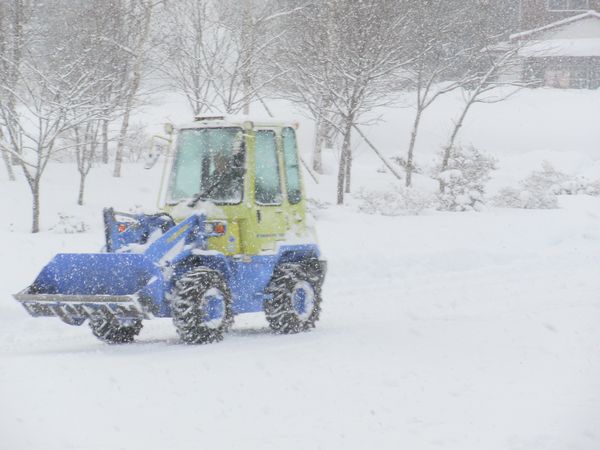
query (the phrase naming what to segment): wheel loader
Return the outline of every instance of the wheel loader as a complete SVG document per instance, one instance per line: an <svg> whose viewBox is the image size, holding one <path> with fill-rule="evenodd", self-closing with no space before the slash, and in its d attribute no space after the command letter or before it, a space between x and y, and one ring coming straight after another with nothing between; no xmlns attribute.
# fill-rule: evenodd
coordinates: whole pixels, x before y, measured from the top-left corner
<svg viewBox="0 0 600 450"><path fill-rule="evenodd" d="M111 207L103 211L106 242L102 252L90 254L57 254L42 270L32 284L14 296L33 317L57 317L67 324L77 326L87 321L93 334L102 341L113 344L131 343L140 332L145 319L171 318L181 341L187 344L199 344L220 341L232 325L236 315L263 311L274 333L298 333L314 327L321 310L321 293L326 270L312 227L307 222L306 202L294 124L274 121L251 121L247 117L195 117L192 123L168 130L171 135L159 191L159 211L155 214L134 214L115 212Z"/></svg>

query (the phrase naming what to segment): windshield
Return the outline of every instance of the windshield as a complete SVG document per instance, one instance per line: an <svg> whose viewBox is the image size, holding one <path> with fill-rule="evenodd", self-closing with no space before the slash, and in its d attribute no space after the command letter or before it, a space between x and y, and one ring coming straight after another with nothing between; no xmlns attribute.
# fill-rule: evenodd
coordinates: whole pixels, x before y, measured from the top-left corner
<svg viewBox="0 0 600 450"><path fill-rule="evenodd" d="M179 134L175 159L170 179L168 201L173 203L200 195L203 199L210 200L216 203L225 203L236 204L242 202L243 192L244 156L243 133L240 128L205 128L182 130Z"/></svg>

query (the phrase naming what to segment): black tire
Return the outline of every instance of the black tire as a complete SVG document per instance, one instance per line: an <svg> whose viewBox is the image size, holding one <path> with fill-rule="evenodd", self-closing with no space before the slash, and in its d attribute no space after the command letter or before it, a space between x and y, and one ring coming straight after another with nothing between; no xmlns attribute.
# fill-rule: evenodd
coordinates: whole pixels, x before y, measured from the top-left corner
<svg viewBox="0 0 600 450"><path fill-rule="evenodd" d="M90 317L89 324L93 334L101 341L111 344L124 344L133 342L135 337L139 334L143 326L141 320L136 320L130 321L130 324L125 325L120 323L118 319L111 314L103 313Z"/></svg>
<svg viewBox="0 0 600 450"><path fill-rule="evenodd" d="M302 332L314 328L321 312L321 286L324 278L318 261L312 259L302 263L288 263L282 264L277 267L271 280L265 292L271 297L265 301L265 314L271 328L277 334L288 334ZM303 298L299 303L297 297L303 293Z"/></svg>
<svg viewBox="0 0 600 450"><path fill-rule="evenodd" d="M230 328L233 322L232 298L226 282L219 272L202 267L191 269L175 283L174 291L170 297L173 321L181 340L187 344L201 344L221 341L224 335ZM219 314L219 318L206 320L215 312Z"/></svg>

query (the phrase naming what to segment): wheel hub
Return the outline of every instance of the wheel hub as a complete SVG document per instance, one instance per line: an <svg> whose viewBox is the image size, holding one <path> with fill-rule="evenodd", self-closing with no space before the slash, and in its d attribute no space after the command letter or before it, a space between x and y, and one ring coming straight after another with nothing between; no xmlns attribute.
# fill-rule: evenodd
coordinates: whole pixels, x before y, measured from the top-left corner
<svg viewBox="0 0 600 450"><path fill-rule="evenodd" d="M217 329L222 325L225 318L225 296L218 288L211 288L206 291L203 296L202 301L206 306L203 321L203 326L212 329Z"/></svg>
<svg viewBox="0 0 600 450"><path fill-rule="evenodd" d="M292 292L292 305L298 317L302 320L307 320L312 313L315 299L315 293L311 284L306 281L300 281L296 283Z"/></svg>

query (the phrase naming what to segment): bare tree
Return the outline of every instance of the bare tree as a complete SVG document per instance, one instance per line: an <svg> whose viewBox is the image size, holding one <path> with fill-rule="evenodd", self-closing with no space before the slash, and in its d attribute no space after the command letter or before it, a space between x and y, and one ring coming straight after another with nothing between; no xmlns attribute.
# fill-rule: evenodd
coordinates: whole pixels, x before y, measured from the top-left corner
<svg viewBox="0 0 600 450"><path fill-rule="evenodd" d="M0 0L0 77L10 89L4 91L0 96L0 101L5 102L5 106L14 113L10 115L14 117L16 104L15 93L19 70L23 56L26 40L26 26L30 17L30 4L24 0ZM15 156L9 158L6 151L2 151L2 156L6 166L8 174L10 180L14 180L14 173L11 164L17 164L17 160ZM2 141L4 134L2 130L2 125L0 122L0 141Z"/></svg>
<svg viewBox="0 0 600 450"><path fill-rule="evenodd" d="M0 79L0 97L12 96L15 103L0 101L0 121L5 129L6 139L0 144L19 164L32 194L32 232L39 232L40 206L40 189L42 177L52 156L59 152L74 147L65 139L68 132L86 123L100 114L95 94L106 81L89 64L90 56L85 50L84 39L76 40L72 36L81 37L73 25L66 27L70 17L67 10L60 10L54 2L49 1L43 5L38 5L29 25L42 39L31 39L22 49L21 54L14 58L3 57L3 62L15 75L15 79Z"/></svg>
<svg viewBox="0 0 600 450"><path fill-rule="evenodd" d="M465 43L461 41L462 33L469 27L469 13L471 5L466 0L449 0L442 2L431 0L416 0L411 2L411 22L409 28L411 39L411 50L413 54L413 62L408 69L399 80L400 86L410 92L414 92L415 98L414 104L415 114L411 130L405 163L405 186L411 186L414 168L414 152L420 125L425 111L440 97L462 86L466 80L457 78L456 67L464 62L464 55L466 54Z"/></svg>
<svg viewBox="0 0 600 450"><path fill-rule="evenodd" d="M128 55L128 63L122 73L121 96L122 119L117 144L113 177L120 177L122 168L124 148L131 117L140 88L148 55L150 35L154 10L164 2L163 0L124 0L126 3L123 40L119 42L108 36L103 38L114 44L115 50Z"/></svg>
<svg viewBox="0 0 600 450"><path fill-rule="evenodd" d="M73 127L74 142L76 153L76 161L80 179L77 200L77 205L83 205L84 201L85 185L86 179L92 167L97 155L97 151L100 143L99 138L99 134L102 124L102 120L92 119L81 125Z"/></svg>
<svg viewBox="0 0 600 450"><path fill-rule="evenodd" d="M131 55L122 49L122 45L126 45L130 31L128 25L127 2L123 0L88 0L83 9L88 11L92 8L95 13L89 12L86 22L90 22L89 27L85 32L95 38L95 51L98 63L106 69L104 74L110 81L104 85L104 90L101 96L101 102L104 106L101 128L101 160L104 165L109 163L109 143L114 140L110 136L111 123L116 122L122 115L122 109L129 79L128 75L131 65Z"/></svg>
<svg viewBox="0 0 600 450"><path fill-rule="evenodd" d="M91 115L97 114L86 95L90 85L99 81L83 75L74 82L70 81L72 73L77 70L77 61L73 61L71 65L63 68L60 74L52 73L33 63L37 59L32 57L22 64L22 68L18 71L20 92L15 93L16 109L12 109L6 103L0 103L0 117L5 124L8 136L8 143L3 144L4 149L17 159L32 193L32 233L39 232L40 200L40 185L43 174L52 155L71 146L62 139L67 131L88 120ZM0 81L0 90L5 91L10 88ZM75 110L79 112L76 117L70 113Z"/></svg>
<svg viewBox="0 0 600 450"><path fill-rule="evenodd" d="M505 100L527 84L518 81L504 82L498 79L498 73L517 63L515 59L518 52L518 47L508 49L501 54L493 53L489 55L490 63L488 67L479 73L474 73L470 82L463 87L463 96L464 102L458 117L454 122L451 134L447 143L444 147L441 170L445 170L447 167L451 151L454 146L457 137L463 125L468 113L475 104L480 103L496 103ZM509 86L513 88L510 91L491 96L485 96L492 91L497 89L503 86Z"/></svg>
<svg viewBox="0 0 600 450"><path fill-rule="evenodd" d="M60 13L71 25L61 38L67 42L60 46L61 51L58 57L61 66L68 66L73 60L78 62L76 69L71 74L70 82L74 83L80 76L96 82L88 84L81 108L71 108L67 121L79 123L64 137L73 144L79 177L79 185L77 201L79 205L83 205L86 179L97 158L100 146L104 152L108 143L107 124L118 117L120 91L116 90L127 63L122 52L115 52L114 43L105 37L111 32L119 33L121 23L119 17L114 14L113 8L118 8L119 4L97 0L74 0L70 8L64 8ZM77 119L81 116L85 117L91 109L95 113L88 116L89 120L83 122Z"/></svg>
<svg viewBox="0 0 600 450"><path fill-rule="evenodd" d="M214 9L207 0L181 0L171 5L163 18L168 25L164 34L165 51L169 64L164 69L174 88L184 95L194 115L198 115L213 108L216 102L216 95L211 86L211 76L218 70L217 63L223 49L218 46L220 41L217 30L218 26L214 20Z"/></svg>
<svg viewBox="0 0 600 450"><path fill-rule="evenodd" d="M300 27L304 30L303 39L294 45L288 45L281 56L281 69L288 68L286 97L304 105L315 116L325 108L326 114L321 114L317 120L325 120L331 125L337 127L342 138L342 146L338 169L337 202L343 204L344 194L350 190L350 178L352 166L351 143L352 130L364 113L376 107L386 105L396 101L392 89L394 81L410 60L405 45L407 38L405 31L409 16L404 3L391 0L367 0L357 3L334 0L327 1L325 17L319 3L306 8L300 16L305 20L294 17L290 27Z"/></svg>
<svg viewBox="0 0 600 450"><path fill-rule="evenodd" d="M302 9L302 5L289 4L283 0L245 0L241 2L230 0L183 0L169 6L162 20L169 25L163 35L163 43L169 64L164 71L174 87L185 96L195 115L205 111L223 111L228 114L249 113L251 103L257 99L269 111L263 96L273 82L281 76L282 72L267 70L267 62L286 31L281 26L282 21Z"/></svg>
<svg viewBox="0 0 600 450"><path fill-rule="evenodd" d="M252 101L259 100L266 106L262 99L262 95L285 71L267 71L267 63L274 49L279 43L285 33L281 26L284 19L291 17L303 6L289 6L281 0L244 0L240 2L232 0L224 0L214 3L216 15L214 21L219 24L214 29L211 41L216 47L210 49L212 59L216 62L210 71L211 86L223 110L228 113L249 113Z"/></svg>
<svg viewBox="0 0 600 450"><path fill-rule="evenodd" d="M2 0L0 3L0 77L5 78L7 77L7 66L4 58L6 58L8 37L6 32L8 27L8 19L6 16L6 0ZM15 178L9 155L5 150L0 150L7 172L9 180L14 182ZM3 140L3 133L0 125L0 141ZM0 96L0 101L4 101L3 100Z"/></svg>
<svg viewBox="0 0 600 450"><path fill-rule="evenodd" d="M332 90L327 88L323 83L315 83L314 79L327 80L329 84L337 82L333 78L332 63L336 58L336 49L337 41L340 37L334 31L337 4L337 0L327 0L318 4L306 5L282 22L285 33L284 38L280 41L275 53L269 62L275 67L274 71L285 74L276 81L274 89L282 97L299 105L315 123L314 146L312 157L312 168L319 174L323 174L322 153L324 144L331 148L333 139L340 127L339 117L333 108Z"/></svg>
<svg viewBox="0 0 600 450"><path fill-rule="evenodd" d="M497 103L505 100L527 85L534 84L536 80L526 82L516 79L507 79L505 75L517 71L520 66L521 62L518 56L523 46L522 41L509 44L498 42L512 31L512 24L508 22L498 21L497 12L506 12L506 6L489 3L473 1L469 9L470 25L468 35L464 37L469 40L465 47L466 52L462 62L457 68L456 78L460 81L464 102L457 118L454 122L448 141L444 147L440 167L441 173L447 169L459 133L471 108L478 103ZM440 178L440 191L444 192L444 181Z"/></svg>

